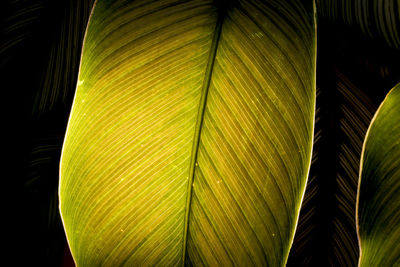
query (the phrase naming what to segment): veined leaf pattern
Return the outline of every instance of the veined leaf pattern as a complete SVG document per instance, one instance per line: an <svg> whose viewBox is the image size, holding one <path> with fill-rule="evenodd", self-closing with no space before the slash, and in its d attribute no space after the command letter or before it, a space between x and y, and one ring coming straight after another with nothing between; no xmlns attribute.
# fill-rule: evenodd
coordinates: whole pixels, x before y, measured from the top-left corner
<svg viewBox="0 0 400 267"><path fill-rule="evenodd" d="M310 164L315 104L315 42L314 9L312 1L238 1L234 2L190 1L99 1L95 5L85 39L77 89L65 139L61 161L60 202L62 216L72 253L78 265L175 265L182 264L205 265L284 265L291 245Z"/></svg>
<svg viewBox="0 0 400 267"><path fill-rule="evenodd" d="M364 140L361 162L357 204L357 223L360 246L360 257L359 266L395 266L400 264L400 252L397 246L400 240L400 209L399 209L400 197L400 85L396 85L388 94L378 109L369 127L365 141Z"/></svg>

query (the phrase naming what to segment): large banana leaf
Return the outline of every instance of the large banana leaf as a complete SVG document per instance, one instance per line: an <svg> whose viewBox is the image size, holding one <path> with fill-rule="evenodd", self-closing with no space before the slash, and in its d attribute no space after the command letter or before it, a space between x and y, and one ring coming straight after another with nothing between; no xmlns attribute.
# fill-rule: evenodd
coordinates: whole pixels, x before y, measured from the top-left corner
<svg viewBox="0 0 400 267"><path fill-rule="evenodd" d="M360 266L395 266L400 265L400 251L398 248L400 241L400 211L399 207L400 199L400 83L389 93L379 108L374 117L369 128L364 142L361 160L360 175L358 194L357 216L358 230L360 246Z"/></svg>
<svg viewBox="0 0 400 267"><path fill-rule="evenodd" d="M65 139L61 161L60 204L63 221L73 256L78 265L174 265L178 264L231 265L260 265L281 266L285 264L293 237L310 163L312 143L315 97L315 38L313 1L240 1L228 3L207 1L99 1L93 11L86 34L77 89Z"/></svg>

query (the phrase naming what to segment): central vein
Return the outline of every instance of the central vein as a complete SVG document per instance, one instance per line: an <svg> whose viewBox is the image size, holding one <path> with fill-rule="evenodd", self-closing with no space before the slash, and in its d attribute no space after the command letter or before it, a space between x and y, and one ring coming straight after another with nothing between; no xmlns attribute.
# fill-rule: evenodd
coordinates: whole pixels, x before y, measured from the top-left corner
<svg viewBox="0 0 400 267"><path fill-rule="evenodd" d="M185 263L187 245L188 229L190 210L191 203L192 197L192 191L193 185L198 152L200 140L201 131L203 123L205 110L206 106L208 93L211 81L212 76L212 72L214 64L220 36L224 17L223 13L219 13L218 16L216 26L214 32L206 69L205 75L202 86L201 91L201 97L199 105L199 109L197 114L196 123L191 156L190 162L190 166L188 184L188 189L186 205L184 237L183 248L182 262L184 267Z"/></svg>

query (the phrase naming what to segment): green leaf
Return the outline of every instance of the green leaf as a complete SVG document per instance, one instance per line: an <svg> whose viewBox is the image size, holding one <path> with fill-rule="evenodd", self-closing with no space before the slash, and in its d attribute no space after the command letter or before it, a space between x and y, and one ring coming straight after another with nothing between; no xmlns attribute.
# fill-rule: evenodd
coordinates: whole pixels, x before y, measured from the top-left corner
<svg viewBox="0 0 400 267"><path fill-rule="evenodd" d="M99 1L94 8L86 34L77 88L63 148L60 170L60 210L73 256L78 265L134 266L139 265L258 265L281 266L285 264L293 237L310 164L315 103L315 27L312 1L239 1L229 3L206 1Z"/></svg>
<svg viewBox="0 0 400 267"><path fill-rule="evenodd" d="M374 117L369 128L364 142L361 160L359 188L358 189L357 222L359 239L361 251L359 266L394 266L400 264L400 252L398 245L400 242L400 183L400 83L396 87L391 90L379 108Z"/></svg>

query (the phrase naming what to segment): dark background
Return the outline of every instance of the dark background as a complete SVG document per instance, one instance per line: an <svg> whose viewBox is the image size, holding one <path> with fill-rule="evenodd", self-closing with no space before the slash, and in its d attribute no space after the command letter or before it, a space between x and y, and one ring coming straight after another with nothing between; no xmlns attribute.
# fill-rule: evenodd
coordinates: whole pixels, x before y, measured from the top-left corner
<svg viewBox="0 0 400 267"><path fill-rule="evenodd" d="M2 99L3 165L2 185L3 207L2 220L6 226L2 228L6 250L3 262L12 262L11 266L72 266L73 262L69 254L58 210L58 169L63 139L76 85L82 42L93 0L7 0L1 2L1 20L0 67ZM400 81L400 59L399 44L392 31L385 39L376 18L386 14L377 14L371 8L366 25L348 19L358 11L345 15L340 13L345 1L326 1L326 6L318 5L317 112L313 162L295 239L288 262L288 266L357 266L358 249L354 218L359 158L363 139L371 118L388 91ZM399 18L392 18L393 23L400 29ZM371 34L364 34L361 27L369 27ZM373 0L364 0L372 6ZM393 0L395 9L399 3Z"/></svg>

